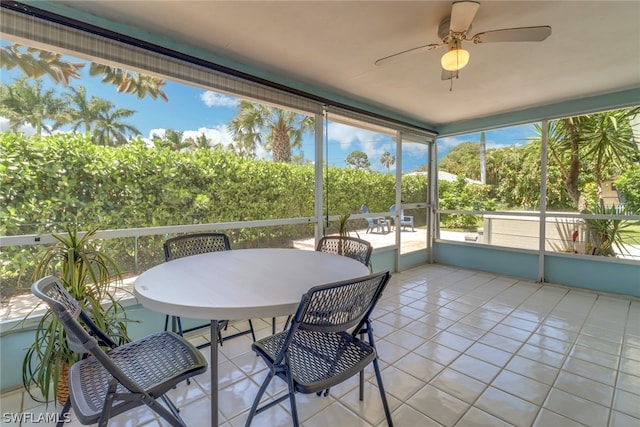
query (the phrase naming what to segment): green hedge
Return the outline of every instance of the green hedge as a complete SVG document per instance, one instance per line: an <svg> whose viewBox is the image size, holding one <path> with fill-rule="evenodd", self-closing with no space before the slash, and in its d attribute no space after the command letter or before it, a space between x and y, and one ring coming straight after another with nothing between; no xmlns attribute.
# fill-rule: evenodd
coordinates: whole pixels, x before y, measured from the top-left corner
<svg viewBox="0 0 640 427"><path fill-rule="evenodd" d="M3 190L0 194L2 222L0 228L2 235L16 235L60 232L64 223L76 223L81 230L97 226L101 229L114 229L314 216L314 167L245 159L221 149L200 150L179 152L168 149L147 148L140 140L118 148L93 145L89 136L77 134L26 137L9 132L0 133L0 176ZM356 213L364 202L372 212L387 211L395 197L395 179L394 175L358 170L329 168L327 176L329 215ZM164 236L112 240L102 243L115 253L124 269L130 268L137 249L137 264L144 267L162 262L161 246ZM36 247L23 248L6 248L0 255L1 290L3 299L15 292L20 275L28 282ZM312 228L307 225L271 227L267 236L264 229L241 229L229 231L235 247L250 247L271 240L280 244L288 240L312 236ZM420 176L407 176L403 181L403 199L413 201L426 201L426 180Z"/></svg>

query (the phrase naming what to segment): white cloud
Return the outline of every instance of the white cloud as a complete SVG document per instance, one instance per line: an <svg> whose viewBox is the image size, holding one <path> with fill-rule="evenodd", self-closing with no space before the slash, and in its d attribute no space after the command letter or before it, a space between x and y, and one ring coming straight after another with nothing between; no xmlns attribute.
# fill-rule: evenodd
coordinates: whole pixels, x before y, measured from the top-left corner
<svg viewBox="0 0 640 427"><path fill-rule="evenodd" d="M148 139L153 140L154 137L158 137L160 138L164 137L165 133L166 133L166 129L162 128L155 128L157 129L152 129L150 130L148 135Z"/></svg>
<svg viewBox="0 0 640 427"><path fill-rule="evenodd" d="M396 152L395 142L387 135L339 123L332 122L328 126L327 132L330 143L337 142L341 150L345 152L345 156L356 149L365 153L371 165L370 167L372 171L387 172L387 169L381 164L380 159L385 152L388 152L395 156ZM390 172L394 172L396 168L395 164L390 167ZM329 149L331 152L331 144Z"/></svg>
<svg viewBox="0 0 640 427"><path fill-rule="evenodd" d="M373 142L381 140L384 136L375 132L362 129L338 123L329 123L327 133L329 141L336 141L339 143L342 150L349 150L352 144L367 142Z"/></svg>
<svg viewBox="0 0 640 427"><path fill-rule="evenodd" d="M220 143L226 147L234 142L233 140L226 126L227 125L221 125L214 128L201 127L196 130L190 130L184 131L183 136L183 140L189 138L197 139L199 137L203 134L209 139L211 145L215 145Z"/></svg>
<svg viewBox="0 0 640 427"><path fill-rule="evenodd" d="M453 137L447 137L443 138L438 138L437 141L438 151L441 152L445 152L458 145L463 142L463 140Z"/></svg>
<svg viewBox="0 0 640 427"><path fill-rule="evenodd" d="M29 124L25 123L21 125L17 129L19 133L24 133L28 137L32 136L36 134L36 129ZM6 131L11 130L10 123L9 119L0 116L0 131Z"/></svg>
<svg viewBox="0 0 640 427"><path fill-rule="evenodd" d="M207 107L217 107L215 106L224 107L236 107L238 104L238 99L225 95L210 91L206 91L200 95L200 98Z"/></svg>
<svg viewBox="0 0 640 427"><path fill-rule="evenodd" d="M226 147L234 142L226 125L220 125L214 128L201 127L196 130L187 130L183 131L182 138L183 141L189 138L195 139L199 137L203 134L209 139L212 146L220 143ZM149 137L144 141L151 141L154 137L154 136L162 138L168 129L160 128L159 128L149 130Z"/></svg>
<svg viewBox="0 0 640 427"><path fill-rule="evenodd" d="M391 154L395 157L395 147L393 143L389 142L390 143L376 144L364 144L362 151L366 153L371 165L371 170L376 171L383 172L387 172L387 169L380 161L385 152L389 152ZM390 172L396 171L395 162L390 168Z"/></svg>

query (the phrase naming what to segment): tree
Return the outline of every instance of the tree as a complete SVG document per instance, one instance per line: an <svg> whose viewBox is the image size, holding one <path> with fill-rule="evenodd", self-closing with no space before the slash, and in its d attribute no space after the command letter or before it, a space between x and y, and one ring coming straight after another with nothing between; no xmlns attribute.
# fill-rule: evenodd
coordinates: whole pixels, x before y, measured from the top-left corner
<svg viewBox="0 0 640 427"><path fill-rule="evenodd" d="M262 144L266 151L272 153L274 162L282 162L291 163L291 149L301 147L305 132L312 132L314 128L314 117L296 113L262 104L252 103L248 101L241 101L237 115L231 121L229 126L235 142L235 152L244 157L250 158L254 157L257 144Z"/></svg>
<svg viewBox="0 0 640 427"><path fill-rule="evenodd" d="M80 78L79 70L84 67L86 63L62 60L62 54L50 52L45 50L29 47L18 44L11 44L0 49L0 66L10 70L18 66L27 77L38 78L46 74L56 83L61 83L67 87L73 78ZM168 98L161 88L167 83L161 78L141 74L101 64L92 63L90 67L90 76L103 75L102 81L116 86L118 92L137 94L138 98L143 98L147 95L154 99L159 97L168 102Z"/></svg>
<svg viewBox="0 0 640 427"><path fill-rule="evenodd" d="M369 170L370 166L370 162L369 162L367 154L361 151L357 150L350 153L345 159L346 163L354 169L358 170L360 169Z"/></svg>
<svg viewBox="0 0 640 427"><path fill-rule="evenodd" d="M390 167L395 164L395 156L392 155L388 152L384 152L384 153L381 157L380 162L387 168L387 172L390 172Z"/></svg>
<svg viewBox="0 0 640 427"><path fill-rule="evenodd" d="M118 92L135 94L138 98L142 99L147 95L154 99L160 98L168 102L168 97L161 88L167 83L163 79L156 77L133 72L120 68L113 67L93 62L90 67L90 76L103 76L102 81L106 83L110 83L116 86Z"/></svg>
<svg viewBox="0 0 640 427"><path fill-rule="evenodd" d="M202 133L195 139L194 143L194 147L197 149L208 149L212 148L211 143L211 139L208 138L205 134L206 133Z"/></svg>
<svg viewBox="0 0 640 427"><path fill-rule="evenodd" d="M626 212L640 212L640 163L634 165L630 165L627 169L615 182L615 184L621 196L621 200L625 205Z"/></svg>
<svg viewBox="0 0 640 427"><path fill-rule="evenodd" d="M603 208L602 185L604 180L617 175L626 169L627 165L637 163L640 159L640 152L635 142L631 125L631 119L640 112L640 107L635 109L610 111L587 116L587 120L582 131L586 142L585 147L587 156L593 167L599 203Z"/></svg>
<svg viewBox="0 0 640 427"><path fill-rule="evenodd" d="M587 205L581 189L581 172L590 173L596 184L599 203L603 204L601 193L602 180L607 176L611 177L620 173L630 164L638 161L639 157L638 149L633 139L633 134L631 126L631 119L637 115L640 110L636 108L632 108L567 118L549 122L548 127L548 146L550 158L559 168L564 178L564 186L579 212L587 211ZM536 126L539 134L541 134L541 126Z"/></svg>
<svg viewBox="0 0 640 427"><path fill-rule="evenodd" d="M140 132L135 126L120 121L131 116L137 111L121 108L117 109L111 104L108 109L104 109L98 113L98 118L96 122L95 131L92 136L94 142L102 145L113 146L126 144L128 141L126 137L129 132L139 136Z"/></svg>
<svg viewBox="0 0 640 427"><path fill-rule="evenodd" d="M171 129L167 129L163 136L153 135L153 142L155 147L160 148L167 147L174 151L180 151L187 148L190 148L192 144L190 141L183 141L183 132Z"/></svg>
<svg viewBox="0 0 640 427"><path fill-rule="evenodd" d="M41 79L35 79L35 84L30 84L27 77L18 78L12 85L4 85L0 86L0 113L8 119L11 129L17 133L19 127L27 122L35 128L37 134L42 134L43 128L48 134L52 130L44 124L46 120L51 120L55 121L59 120L65 104L63 100L57 96L53 89L43 90Z"/></svg>
<svg viewBox="0 0 640 427"><path fill-rule="evenodd" d="M73 87L70 88L71 92L64 94L67 102L67 106L65 110L64 118L60 119L55 128L57 128L65 124L72 124L72 131L78 131L83 125L85 133L91 133L93 130L93 125L99 120L100 112L107 111L114 106L110 101L100 98L94 96L89 99L87 97L86 89L83 85L77 88Z"/></svg>
<svg viewBox="0 0 640 427"><path fill-rule="evenodd" d="M18 44L11 44L0 49L0 66L10 70L16 67L20 68L26 77L30 77L36 79L44 75L48 75L56 83L63 83L66 87L72 78L80 78L79 71L86 64L79 62L63 61L61 54L54 53L47 51L25 46Z"/></svg>
<svg viewBox="0 0 640 427"><path fill-rule="evenodd" d="M486 150L486 180L488 195L499 200L502 208L532 209L540 206L540 179L541 175L540 156L540 140L521 146L508 146ZM459 145L453 149L441 160L441 169L455 172L458 176L471 177L475 178L480 172L478 157L479 152L478 143L468 142ZM551 161L547 168L547 207L560 210L564 210L573 206L564 187L564 180L557 165Z"/></svg>
<svg viewBox="0 0 640 427"><path fill-rule="evenodd" d="M478 143L476 142L467 141L459 144L451 149L440 161L440 169L456 175L462 175L467 178L479 180L480 176L480 166L478 161L479 147Z"/></svg>
<svg viewBox="0 0 640 427"><path fill-rule="evenodd" d="M513 146L489 151L487 157L499 159L499 166L496 170L494 188L498 199L507 207L515 207L521 209L538 209L540 205L540 191L541 179L540 142L534 142L523 146ZM549 198L546 202L550 205L558 205L554 197L553 203ZM555 193L549 184L547 191L549 195ZM552 175L549 169L547 174Z"/></svg>

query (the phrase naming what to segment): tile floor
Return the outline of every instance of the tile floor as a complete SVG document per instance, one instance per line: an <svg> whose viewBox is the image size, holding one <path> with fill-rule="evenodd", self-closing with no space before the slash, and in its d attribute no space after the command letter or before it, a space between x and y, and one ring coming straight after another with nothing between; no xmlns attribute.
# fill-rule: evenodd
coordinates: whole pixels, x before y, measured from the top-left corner
<svg viewBox="0 0 640 427"><path fill-rule="evenodd" d="M474 271L436 265L419 267L394 275L374 314L374 325L384 382L396 426L640 426L640 300L591 292ZM361 403L357 397L357 379L351 380L331 389L329 397L297 395L302 426L386 426L373 372L370 368L365 400ZM220 419L224 426L242 426L253 398L266 372L261 360L250 351L250 340L246 336L226 342L221 349L220 372ZM170 393L189 426L209 425L210 385L208 371L189 385L184 383ZM21 411L26 414L22 426L34 425L38 414L52 414L55 408L39 405L19 390L2 394L3 425L18 426L4 415ZM111 420L110 426L148 426L167 425L144 407ZM252 426L287 426L291 423L286 402L256 417ZM256 321L259 338L271 332L270 321ZM267 391L271 395L282 393L285 385L277 379ZM193 336L192 340L197 344L208 336ZM71 413L71 425L79 425Z"/></svg>

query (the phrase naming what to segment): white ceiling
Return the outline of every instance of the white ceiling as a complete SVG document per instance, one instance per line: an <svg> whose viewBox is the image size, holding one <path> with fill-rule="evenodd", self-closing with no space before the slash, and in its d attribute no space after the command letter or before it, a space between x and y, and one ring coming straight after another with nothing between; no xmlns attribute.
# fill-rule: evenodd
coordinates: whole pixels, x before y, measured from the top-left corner
<svg viewBox="0 0 640 427"><path fill-rule="evenodd" d="M498 43L479 45L465 44L471 55L470 63L452 83L441 80L440 58L444 48L407 56L384 66L374 66L376 60L396 52L439 41L437 31L439 23L450 14L452 1L364 1L71 1L49 2L88 12L113 22L112 30L148 35L156 44L170 45L175 42L216 56L222 65L234 64L278 82L320 94L349 99L423 123L434 129L456 123L589 97L640 88L640 1L482 1L469 34L511 27L550 25L553 32L546 41L534 43Z"/></svg>

